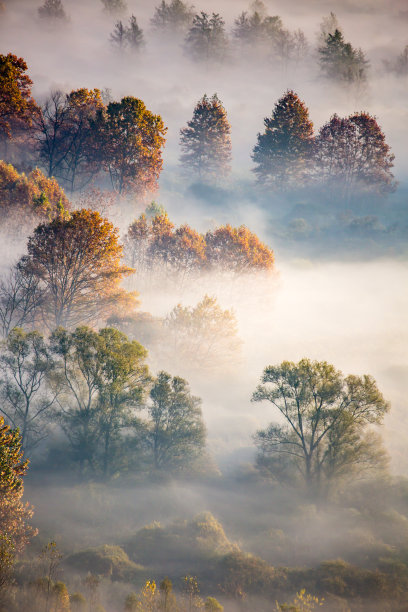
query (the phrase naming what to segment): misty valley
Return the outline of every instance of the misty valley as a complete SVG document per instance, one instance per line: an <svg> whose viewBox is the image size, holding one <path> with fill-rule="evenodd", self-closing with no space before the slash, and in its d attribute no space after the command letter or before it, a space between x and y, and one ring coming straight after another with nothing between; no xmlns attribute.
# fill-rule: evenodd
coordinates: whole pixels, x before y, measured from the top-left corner
<svg viewBox="0 0 408 612"><path fill-rule="evenodd" d="M374 612L408 612L408 322L408 158L407 154L408 12L405 0L309 0L202 0L194 4L181 0L0 0L0 612Z"/></svg>

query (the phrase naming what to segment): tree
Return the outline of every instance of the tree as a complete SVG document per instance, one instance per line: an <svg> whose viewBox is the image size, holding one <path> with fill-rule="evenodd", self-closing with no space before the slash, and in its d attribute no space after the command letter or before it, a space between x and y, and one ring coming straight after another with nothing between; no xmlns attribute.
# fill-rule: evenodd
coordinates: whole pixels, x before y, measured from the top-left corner
<svg viewBox="0 0 408 612"><path fill-rule="evenodd" d="M185 40L185 49L188 56L199 62L208 62L223 61L226 57L228 46L228 41L225 29L225 21L216 13L209 14L201 11L201 13L194 16L193 21Z"/></svg>
<svg viewBox="0 0 408 612"><path fill-rule="evenodd" d="M323 18L320 24L320 30L318 34L318 47L324 46L326 42L329 34L333 36L336 30L340 30L340 26L337 17L334 12L331 11L329 15Z"/></svg>
<svg viewBox="0 0 408 612"><path fill-rule="evenodd" d="M132 14L129 21L129 25L126 34L126 41L129 47L133 51L137 51L141 49L144 45L144 39L143 30L139 26L137 22L137 18Z"/></svg>
<svg viewBox="0 0 408 612"><path fill-rule="evenodd" d="M17 555L22 552L32 536L36 535L36 531L28 523L33 513L28 503L24 504L21 500L24 491L23 480L28 467L28 461L24 460L21 448L21 441L19 432L5 425L4 418L0 416L0 533L0 597L4 600L6 587L10 584L12 577L12 569Z"/></svg>
<svg viewBox="0 0 408 612"><path fill-rule="evenodd" d="M181 0L171 0L168 2L162 0L160 4L155 7L155 13L150 22L154 29L162 34L167 33L171 35L178 35L182 34L188 29L192 22L194 14L192 8Z"/></svg>
<svg viewBox="0 0 408 612"><path fill-rule="evenodd" d="M254 148L252 158L256 165L254 169L258 183L264 186L271 186L278 189L296 188L307 180L313 159L314 146L313 133L313 125L309 118L307 107L293 91L288 91L276 104L271 117L264 119L265 129L264 134L258 134L257 143Z"/></svg>
<svg viewBox="0 0 408 612"><path fill-rule="evenodd" d="M113 189L119 193L126 193L133 192L141 196L157 189L157 183L162 167L162 148L165 143L165 135L167 131L161 117L150 112L141 100L131 97L125 97L119 102L111 102L106 110L99 110L93 126L95 137L95 155L99 154L103 168L109 173Z"/></svg>
<svg viewBox="0 0 408 612"><path fill-rule="evenodd" d="M213 597L207 597L205 601L204 609L208 612L222 612L224 611L224 607Z"/></svg>
<svg viewBox="0 0 408 612"><path fill-rule="evenodd" d="M196 176L201 180L212 180L226 176L230 173L231 151L231 128L227 118L227 113L217 95L216 93L209 99L205 94L195 107L192 120L188 122L187 127L180 130L181 137L180 142L182 153L180 160L186 172Z"/></svg>
<svg viewBox="0 0 408 612"><path fill-rule="evenodd" d="M187 381L178 377L173 377L165 372L160 372L150 391L151 402L148 407L149 421L146 428L145 441L151 451L154 469L180 469L185 468L202 453L205 446L205 427L202 420L202 415L200 405L202 400L191 395Z"/></svg>
<svg viewBox="0 0 408 612"><path fill-rule="evenodd" d="M108 221L95 212L86 210L79 210L66 217L55 219L50 223L38 225L28 242L28 254L19 261L19 268L23 274L36 276L40 281L40 287L44 292L44 300L42 310L42 318L47 328L54 329L61 325L69 328L84 322L96 320L107 315L123 304L134 302L135 296L120 289L119 284L124 276L130 273L130 269L121 265L122 248L119 243L118 230Z"/></svg>
<svg viewBox="0 0 408 612"><path fill-rule="evenodd" d="M163 331L166 339L163 344L169 348L172 361L190 367L196 368L200 371L216 370L230 366L238 361L240 356L241 342L238 337L237 322L233 310L223 310L218 303L216 298L206 295L195 307L186 307L179 304L174 308L165 319Z"/></svg>
<svg viewBox="0 0 408 612"><path fill-rule="evenodd" d="M50 396L46 384L46 379L53 366L53 362L47 346L42 335L37 332L26 332L20 328L14 328L3 343L0 358L0 370L1 374L0 385L3 402L0 411L6 418L8 423L14 428L18 428L21 433L21 446L24 452L29 453L47 434L47 429L44 418L54 402L54 397Z"/></svg>
<svg viewBox="0 0 408 612"><path fill-rule="evenodd" d="M363 112L351 115L346 118L341 118L335 115L320 129L316 142L316 166L317 178L322 181L325 186L329 188L333 197L348 201L355 194L367 191L383 195L394 190L396 184L391 169L393 165L394 156L390 151L390 147L386 144L385 136L375 118Z"/></svg>
<svg viewBox="0 0 408 612"><path fill-rule="evenodd" d="M117 330L110 328L105 328L97 332L85 327L79 327L72 334L61 328L55 331L51 338L52 349L57 359L57 375L54 383L63 395L58 401L60 408L60 421L69 441L74 460L78 463L82 475L87 469L94 473L99 473L106 479L129 464L122 431L138 425L134 415L136 410L141 408L146 388L150 380L148 369L145 363L147 352L138 342L128 340L126 336Z"/></svg>
<svg viewBox="0 0 408 612"><path fill-rule="evenodd" d="M224 273L238 275L249 272L264 271L272 271L274 267L274 253L268 246L260 241L258 237L245 226L234 228L229 225L225 225L208 232L205 236L207 265L212 272Z"/></svg>
<svg viewBox="0 0 408 612"><path fill-rule="evenodd" d="M8 226L8 231L18 228L19 237L22 230L36 223L57 217L70 208L70 204L64 192L55 179L48 178L37 168L27 175L20 173L10 164L0 161L0 218L4 226Z"/></svg>
<svg viewBox="0 0 408 612"><path fill-rule="evenodd" d="M43 303L44 293L40 288L40 279L35 275L31 273L22 273L18 266L14 266L11 271L8 277L0 282L0 327L2 336L7 337L13 328L22 326L33 327L38 318L39 312Z"/></svg>
<svg viewBox="0 0 408 612"><path fill-rule="evenodd" d="M101 0L102 3L106 12L112 14L121 14L125 12L127 8L127 4L126 4L125 0Z"/></svg>
<svg viewBox="0 0 408 612"><path fill-rule="evenodd" d="M342 32L337 28L333 34L328 33L323 45L319 47L320 64L323 74L328 78L343 83L361 83L366 81L369 63L365 58L362 49L354 49L351 44L345 42Z"/></svg>
<svg viewBox="0 0 408 612"><path fill-rule="evenodd" d="M45 0L43 6L39 7L38 11L40 18L64 21L68 19L63 6L62 0Z"/></svg>
<svg viewBox="0 0 408 612"><path fill-rule="evenodd" d="M126 29L121 20L115 23L114 29L110 36L110 41L118 50L122 50L124 48L126 41Z"/></svg>
<svg viewBox="0 0 408 612"><path fill-rule="evenodd" d="M98 172L100 165L92 154L91 142L93 137L92 122L95 118L97 111L104 108L101 93L98 89L90 90L83 88L67 94L56 90L45 102L35 120L35 138L38 157L49 177L55 176L69 187L72 192L87 185Z"/></svg>
<svg viewBox="0 0 408 612"><path fill-rule="evenodd" d="M10 53L7 55L0 55L0 143L6 144L19 130L30 125L33 116L37 111L37 107L35 102L31 95L31 87L33 83L29 76L26 73L27 69L27 65L23 58L20 58Z"/></svg>
<svg viewBox="0 0 408 612"><path fill-rule="evenodd" d="M374 379L368 375L360 376L350 375L346 377L331 364L303 359L297 363L285 361L279 365L265 367L261 383L251 397L254 402L268 400L276 408L283 418L283 423L273 423L265 430L256 433L256 442L260 451L259 463L269 468L277 478L301 478L311 495L324 495L330 483L340 476L348 476L380 465L382 457L378 454L378 437L370 441L369 424L380 424L389 406L378 389Z"/></svg>

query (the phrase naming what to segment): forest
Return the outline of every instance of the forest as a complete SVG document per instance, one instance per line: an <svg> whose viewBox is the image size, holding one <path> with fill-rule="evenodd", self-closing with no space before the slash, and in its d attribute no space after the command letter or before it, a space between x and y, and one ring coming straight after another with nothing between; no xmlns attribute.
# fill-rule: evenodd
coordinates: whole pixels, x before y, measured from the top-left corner
<svg viewBox="0 0 408 612"><path fill-rule="evenodd" d="M408 425L406 395L408 375L408 179L407 144L408 14L405 1L301 0L154 0L0 0L0 612L312 612L404 612L408 611Z"/></svg>

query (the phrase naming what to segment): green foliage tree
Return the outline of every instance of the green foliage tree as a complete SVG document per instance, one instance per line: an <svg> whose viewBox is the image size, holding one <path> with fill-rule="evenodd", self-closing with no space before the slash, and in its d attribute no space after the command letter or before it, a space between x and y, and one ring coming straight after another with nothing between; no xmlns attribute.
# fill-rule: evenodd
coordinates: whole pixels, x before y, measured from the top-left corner
<svg viewBox="0 0 408 612"><path fill-rule="evenodd" d="M231 151L231 128L227 118L227 113L217 95L216 93L209 99L205 94L195 107L192 120L188 122L187 127L180 129L181 138L180 143L182 153L180 160L186 172L195 176L200 180L212 180L226 176L230 173Z"/></svg>
<svg viewBox="0 0 408 612"><path fill-rule="evenodd" d="M312 495L326 495L329 486L336 478L362 472L365 468L382 467L384 456L378 437L372 437L369 428L369 424L380 424L389 407L371 376L345 376L328 363L303 359L297 363L285 361L278 365L265 368L262 378L262 383L253 394L252 401L269 401L283 417L283 424L272 423L267 429L258 432L255 439L260 452L259 464L265 466L278 478L289 479L299 477Z"/></svg>
<svg viewBox="0 0 408 612"><path fill-rule="evenodd" d="M165 340L165 345L169 347L171 360L185 367L195 368L199 371L216 370L231 367L239 361L240 357L241 342L238 336L236 318L232 310L223 310L218 303L217 298L206 295L195 307L186 307L179 304L169 313L165 320L163 329Z"/></svg>
<svg viewBox="0 0 408 612"><path fill-rule="evenodd" d="M96 159L100 159L103 167L109 174L113 189L119 193L135 193L142 196L157 189L157 183L162 167L162 148L165 143L165 135L167 131L161 117L150 112L141 100L131 97L125 97L119 102L111 102L105 110L99 110L93 126L94 130L94 152Z"/></svg>
<svg viewBox="0 0 408 612"><path fill-rule="evenodd" d="M52 349L57 359L57 373L54 384L62 396L57 400L60 407L60 422L69 442L73 458L78 464L81 473L101 474L105 479L129 465L129 458L126 454L126 446L122 431L138 425L134 412L140 409L147 385L150 379L147 367L144 362L147 354L144 348L136 341L128 341L127 337L116 329L106 328L96 332L86 327L81 327L71 333L59 327L51 336Z"/></svg>
<svg viewBox="0 0 408 612"><path fill-rule="evenodd" d="M119 288L119 284L125 274L131 273L129 269L121 265L122 248L119 242L117 229L95 211L79 210L63 218L54 219L51 223L38 225L28 242L28 254L20 260L19 267L23 274L32 274L40 280L40 285L45 295L42 307L42 317L45 325L52 329L62 325L70 328L88 321L94 321L116 309L121 301L133 301L133 297Z"/></svg>
<svg viewBox="0 0 408 612"><path fill-rule="evenodd" d="M354 114L342 119L335 114L321 129L316 139L316 152L315 165L318 180L322 181L326 189L330 190L332 197L347 200L363 191L385 195L395 189L396 184L391 170L393 166L394 156L385 140L385 136L375 118L363 112Z"/></svg>
<svg viewBox="0 0 408 612"><path fill-rule="evenodd" d="M26 453L32 450L47 434L46 422L48 413L54 401L54 397L49 395L49 391L46 386L46 379L53 366L53 362L47 346L42 335L37 332L26 332L20 328L14 328L2 344L0 356L0 389L3 402L0 411L6 418L8 423L14 428L18 427L21 433L21 447Z"/></svg>
<svg viewBox="0 0 408 612"><path fill-rule="evenodd" d="M225 22L219 14L215 13L209 14L201 10L201 13L194 16L192 24L187 34L185 41L185 50L187 55L196 61L201 62L216 62L223 61L226 57L228 50L228 39L225 30Z"/></svg>
<svg viewBox="0 0 408 612"><path fill-rule="evenodd" d="M150 391L151 402L148 406L149 421L144 435L145 441L151 451L154 469L181 469L185 468L202 453L205 446L205 427L202 420L202 415L200 405L202 400L191 395L188 384L184 379L177 377L171 377L167 372L160 372Z"/></svg>
<svg viewBox="0 0 408 612"><path fill-rule="evenodd" d="M224 607L213 597L207 597L205 601L204 608L207 612L222 612L224 611Z"/></svg>
<svg viewBox="0 0 408 612"><path fill-rule="evenodd" d="M320 64L323 74L330 79L342 83L362 83L366 81L369 63L365 58L363 51L360 49L354 49L350 43L346 43L341 30L336 29L333 34L329 32L323 45L319 47Z"/></svg>
<svg viewBox="0 0 408 612"><path fill-rule="evenodd" d="M45 0L43 5L38 8L38 13L41 19L46 19L60 21L67 21L67 15L63 5L62 0Z"/></svg>
<svg viewBox="0 0 408 612"><path fill-rule="evenodd" d="M160 4L155 7L155 12L151 20L151 24L155 30L161 34L165 33L174 36L184 34L191 25L194 14L192 8L187 4L181 0L171 0L168 2L162 0Z"/></svg>
<svg viewBox="0 0 408 612"><path fill-rule="evenodd" d="M278 189L296 188L306 181L310 173L313 161L314 148L313 125L309 118L307 107L293 91L289 91L276 103L272 116L264 119L265 129L264 134L258 134L257 143L254 148L252 158L256 165L254 169L259 184Z"/></svg>

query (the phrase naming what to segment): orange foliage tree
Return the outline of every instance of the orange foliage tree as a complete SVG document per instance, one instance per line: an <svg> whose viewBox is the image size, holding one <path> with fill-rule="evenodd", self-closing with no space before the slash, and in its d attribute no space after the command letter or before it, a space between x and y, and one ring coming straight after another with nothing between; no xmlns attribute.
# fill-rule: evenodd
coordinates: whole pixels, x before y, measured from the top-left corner
<svg viewBox="0 0 408 612"><path fill-rule="evenodd" d="M32 115L36 111L37 107L31 95L31 89L32 81L26 73L27 65L23 58L19 58L11 53L7 55L0 55L0 140L8 139L12 137L14 130L30 123Z"/></svg>
<svg viewBox="0 0 408 612"><path fill-rule="evenodd" d="M4 599L6 586L10 583L15 556L22 551L29 540L37 532L27 523L33 513L31 507L21 501L23 493L23 478L27 470L28 464L23 458L20 435L18 430L13 430L5 424L4 418L0 416L0 599Z"/></svg>
<svg viewBox="0 0 408 612"><path fill-rule="evenodd" d="M96 211L79 210L64 218L56 218L50 223L38 225L28 242L28 254L20 260L19 268L23 273L32 274L40 279L40 283L46 296L44 300L42 316L46 327L53 329L61 325L68 328L105 317L119 308L134 305L136 297L120 288L119 285L124 276L132 272L130 268L121 265L122 247L119 243L118 230Z"/></svg>
<svg viewBox="0 0 408 612"><path fill-rule="evenodd" d="M99 109L93 125L94 135L94 156L100 160L104 169L108 172L113 189L121 194L132 193L142 197L148 192L154 192L157 188L157 183L162 167L162 148L165 143L166 128L161 117L150 112L141 100L133 97L125 97L119 102L111 102L106 109Z"/></svg>
<svg viewBox="0 0 408 612"><path fill-rule="evenodd" d="M36 169L27 175L20 173L10 164L0 161L0 219L5 223L16 224L21 232L21 225L30 224L34 221L50 219L54 218L70 208L70 204L63 190L58 184L56 180L47 178L40 170Z"/></svg>

